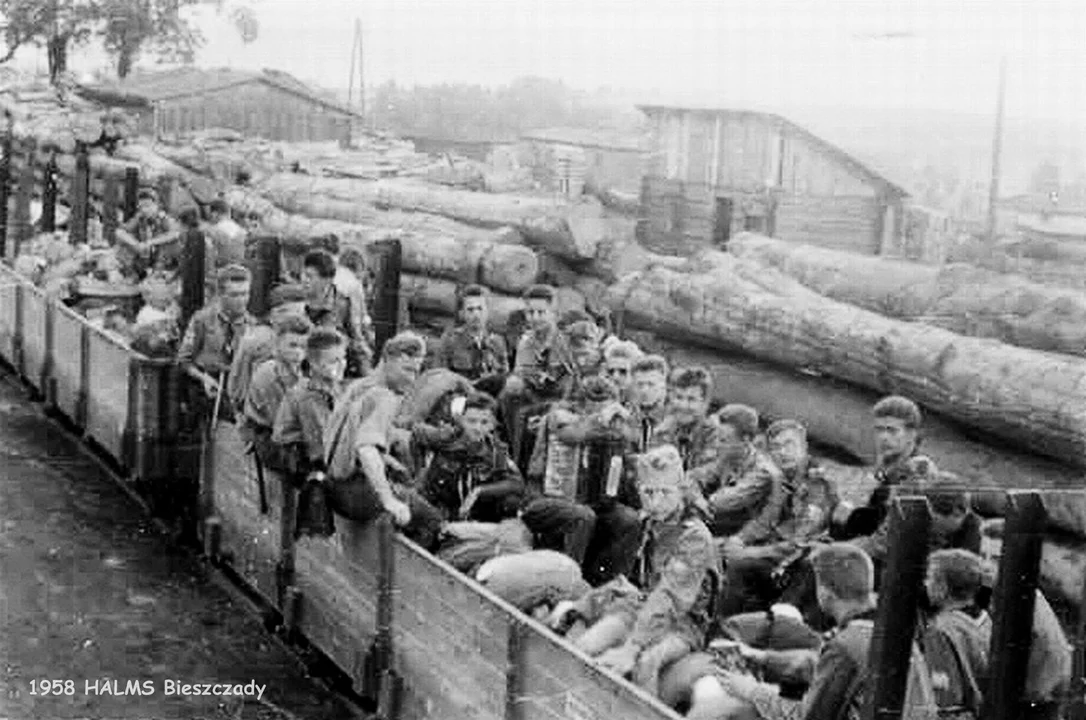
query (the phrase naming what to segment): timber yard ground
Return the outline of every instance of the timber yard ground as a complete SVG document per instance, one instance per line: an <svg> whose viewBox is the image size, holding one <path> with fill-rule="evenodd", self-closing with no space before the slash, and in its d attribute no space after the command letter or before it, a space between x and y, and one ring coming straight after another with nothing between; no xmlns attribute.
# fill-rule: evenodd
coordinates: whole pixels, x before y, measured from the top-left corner
<svg viewBox="0 0 1086 720"><path fill-rule="evenodd" d="M29 399L8 368L0 365L0 700L0 720L91 718L218 720L281 720L362 718L357 708L310 676L298 658L268 633L244 600L231 593L191 553L173 548L138 506L78 443ZM262 697L166 696L169 680L181 683L248 684L266 685ZM155 694L116 696L92 692L105 679L118 681L122 693L130 680ZM33 694L35 682L72 680L72 694L58 697Z"/></svg>

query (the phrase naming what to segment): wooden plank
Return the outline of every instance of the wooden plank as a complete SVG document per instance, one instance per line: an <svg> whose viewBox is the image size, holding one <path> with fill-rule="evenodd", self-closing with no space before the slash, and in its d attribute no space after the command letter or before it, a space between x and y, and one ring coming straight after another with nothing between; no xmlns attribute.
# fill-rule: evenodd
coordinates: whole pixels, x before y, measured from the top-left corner
<svg viewBox="0 0 1086 720"><path fill-rule="evenodd" d="M73 245L85 244L87 240L88 206L90 190L90 165L86 145L80 144L77 151L74 177L70 186L70 195L69 199L71 210L69 221L70 238Z"/></svg>
<svg viewBox="0 0 1086 720"><path fill-rule="evenodd" d="M40 221L41 232L53 232L56 227L56 211L58 196L57 169L55 153L51 153L49 158L43 168L42 197L42 213Z"/></svg>
<svg viewBox="0 0 1086 720"><path fill-rule="evenodd" d="M407 679L403 718L457 717L487 719L505 718L505 685L509 617L467 583L463 577L449 571L421 551L398 542L395 549L396 583L393 612L395 667Z"/></svg>
<svg viewBox="0 0 1086 720"><path fill-rule="evenodd" d="M104 182L102 219L103 235L104 240L110 245L115 244L118 225L118 212L120 208L120 184L118 178L111 174L105 178Z"/></svg>
<svg viewBox="0 0 1086 720"><path fill-rule="evenodd" d="M376 635L378 548L376 528L372 524L364 526L337 515L335 535L329 538L304 538L298 541L295 550L295 585L302 595L299 627L305 636L351 677L356 689L361 689L364 678L362 658Z"/></svg>
<svg viewBox="0 0 1086 720"><path fill-rule="evenodd" d="M54 309L52 346L54 355L52 365L52 376L55 381L55 402L58 409L67 417L78 426L79 421L82 380L83 344L82 339L84 320L69 308L57 304Z"/></svg>
<svg viewBox="0 0 1086 720"><path fill-rule="evenodd" d="M36 183L36 170L34 159L36 152L36 141L30 140L25 143L20 154L21 161L16 182L13 215L8 235L12 245L12 256L18 256L21 244L29 240L33 234L33 226L30 214L30 207Z"/></svg>
<svg viewBox="0 0 1086 720"><path fill-rule="evenodd" d="M230 562L237 574L269 605L279 608L277 568L280 558L280 536L282 501L282 484L278 477L264 477L269 512L262 515L254 458L244 453L243 442L235 424L221 421L216 428L214 461L216 480L213 490L213 500L215 512L222 522L222 550L231 556Z"/></svg>
<svg viewBox="0 0 1086 720"><path fill-rule="evenodd" d="M8 363L15 364L15 347L17 315L17 296L20 286L25 282L9 268L0 263L0 356Z"/></svg>
<svg viewBox="0 0 1086 720"><path fill-rule="evenodd" d="M43 292L31 285L27 284L22 286L23 319L22 352L23 372L26 380L43 394L46 390L42 381L48 358L47 321L46 317L48 301Z"/></svg>
<svg viewBox="0 0 1086 720"><path fill-rule="evenodd" d="M118 340L111 338L103 331L95 328L89 332L88 361L93 373L87 392L88 399L86 433L116 459L124 458L124 439L128 419L129 391L128 375L130 351Z"/></svg>

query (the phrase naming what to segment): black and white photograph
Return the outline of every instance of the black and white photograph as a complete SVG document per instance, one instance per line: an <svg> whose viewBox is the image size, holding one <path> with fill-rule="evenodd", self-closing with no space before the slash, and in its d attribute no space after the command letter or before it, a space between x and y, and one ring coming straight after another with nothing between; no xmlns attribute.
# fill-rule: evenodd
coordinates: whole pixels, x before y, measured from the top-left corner
<svg viewBox="0 0 1086 720"><path fill-rule="evenodd" d="M0 0L0 720L1086 720L1086 1L1055 0Z"/></svg>

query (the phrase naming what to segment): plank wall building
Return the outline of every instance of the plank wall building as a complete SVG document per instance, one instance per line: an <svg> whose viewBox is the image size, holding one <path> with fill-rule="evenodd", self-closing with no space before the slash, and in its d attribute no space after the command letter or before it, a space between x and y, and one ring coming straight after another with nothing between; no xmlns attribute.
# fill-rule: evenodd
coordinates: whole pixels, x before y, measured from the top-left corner
<svg viewBox="0 0 1086 720"><path fill-rule="evenodd" d="M105 104L125 107L130 115L136 115L140 134L173 134L212 128L232 129L246 135L286 141L337 141L345 138L352 124L361 125L360 114L332 98L324 96L287 73L270 70L251 72L228 69L204 69L185 68L162 72L136 74L119 83L84 88L81 94L98 99Z"/></svg>
<svg viewBox="0 0 1086 720"><path fill-rule="evenodd" d="M639 109L648 117L650 148L641 190L642 212L641 241L657 252L685 255L707 246L725 247L731 235L746 229L788 240L866 254L878 254L900 244L906 191L841 149L781 116L762 112L642 104Z"/></svg>

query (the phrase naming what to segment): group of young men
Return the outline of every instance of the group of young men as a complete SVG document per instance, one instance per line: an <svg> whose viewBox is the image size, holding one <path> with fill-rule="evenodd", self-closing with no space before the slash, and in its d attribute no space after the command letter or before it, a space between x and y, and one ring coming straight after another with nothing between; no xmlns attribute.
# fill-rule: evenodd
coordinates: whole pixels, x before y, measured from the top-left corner
<svg viewBox="0 0 1086 720"><path fill-rule="evenodd" d="M965 490L919 453L921 414L914 402L894 395L872 408L878 455L875 487L866 506L855 508L839 499L835 483L810 455L803 424L779 419L763 431L755 409L733 403L711 413L713 378L705 368L670 368L665 359L605 333L583 312L557 317L553 288L535 285L523 295L527 329L511 354L503 337L489 329L487 290L473 285L460 292L460 323L446 332L431 354L422 336L406 331L387 341L375 360L362 300L338 282L336 256L318 249L304 258L304 284L275 287L266 319L248 316L249 273L230 265L219 272L218 297L191 320L180 356L220 382L259 463L294 479L295 487L322 488L336 513L364 523L386 512L409 537L436 552L452 523L523 523L537 549L558 551L579 564L584 581L578 594L550 594L545 607L526 607L605 666L634 680L693 718L855 718L868 689L871 624L891 502L904 491L928 495L934 514L927 607L918 642L941 712L977 717L987 660L984 588L991 586L980 557L980 525ZM711 645L742 617L790 618L806 641L769 647L751 638L736 647L754 674L730 671ZM1036 681L1029 699L1036 717L1050 717L1059 687ZM1046 614L1035 653L1061 653ZM427 382L449 389L429 403L403 401L424 394ZM1047 673L1060 664L1038 661ZM1041 597L1039 616L1051 611Z"/></svg>

